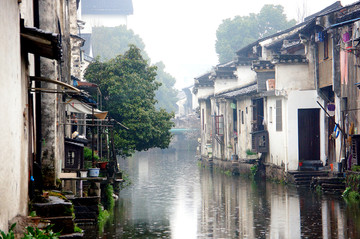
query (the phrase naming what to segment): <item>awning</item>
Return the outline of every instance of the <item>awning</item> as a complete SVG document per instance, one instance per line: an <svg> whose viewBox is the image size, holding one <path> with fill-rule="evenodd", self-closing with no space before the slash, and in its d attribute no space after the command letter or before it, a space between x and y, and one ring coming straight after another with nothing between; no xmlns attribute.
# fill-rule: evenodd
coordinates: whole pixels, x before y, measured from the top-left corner
<svg viewBox="0 0 360 239"><path fill-rule="evenodd" d="M44 82L56 84L67 88L75 93L80 93L81 91L75 87L71 85L64 82L47 78L43 77L40 77L30 76L30 80L35 81L42 81Z"/></svg>
<svg viewBox="0 0 360 239"><path fill-rule="evenodd" d="M66 111L74 113L82 113L90 115L94 112L94 116L99 119L105 119L108 113L107 111L101 111L97 109L94 108L94 111L93 111L91 106L87 104L76 99L71 98L66 100Z"/></svg>
<svg viewBox="0 0 360 239"><path fill-rule="evenodd" d="M27 27L21 26L21 47L26 51L37 55L56 60L60 60L62 56L62 50L60 36L61 35L49 32L46 32L40 29L33 27Z"/></svg>

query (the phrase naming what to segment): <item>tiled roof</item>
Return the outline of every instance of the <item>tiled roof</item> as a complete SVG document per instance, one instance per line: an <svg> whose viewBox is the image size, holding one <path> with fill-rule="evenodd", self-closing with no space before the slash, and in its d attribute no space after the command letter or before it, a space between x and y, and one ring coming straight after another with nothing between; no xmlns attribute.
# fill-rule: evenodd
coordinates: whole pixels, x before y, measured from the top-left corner
<svg viewBox="0 0 360 239"><path fill-rule="evenodd" d="M224 93L217 95L225 98L229 98L236 97L244 95L253 93L257 93L257 84L253 84L253 85L248 86L238 89L237 89Z"/></svg>
<svg viewBox="0 0 360 239"><path fill-rule="evenodd" d="M195 79L195 87L204 86L210 86L214 84L214 82L208 77L210 77L210 73L205 73L207 74L204 74L196 78Z"/></svg>
<svg viewBox="0 0 360 239"><path fill-rule="evenodd" d="M307 63L308 61L306 57L307 56L301 55L275 55L272 61L273 64L280 63Z"/></svg>

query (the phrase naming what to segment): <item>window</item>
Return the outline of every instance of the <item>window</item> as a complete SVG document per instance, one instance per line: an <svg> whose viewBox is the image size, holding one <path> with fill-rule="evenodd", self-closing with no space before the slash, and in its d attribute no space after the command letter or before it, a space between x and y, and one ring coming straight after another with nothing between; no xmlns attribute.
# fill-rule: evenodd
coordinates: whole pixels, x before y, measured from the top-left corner
<svg viewBox="0 0 360 239"><path fill-rule="evenodd" d="M238 128L238 134L242 133L241 132L241 127L242 119L241 110L238 110L238 120L239 118L238 125L239 123Z"/></svg>
<svg viewBox="0 0 360 239"><path fill-rule="evenodd" d="M68 151L68 154L66 160L66 164L69 166L73 166L75 163L75 152L73 151Z"/></svg>
<svg viewBox="0 0 360 239"><path fill-rule="evenodd" d="M233 128L234 132L237 132L237 116L236 109L233 109L233 117L234 127L233 125L234 129Z"/></svg>
<svg viewBox="0 0 360 239"><path fill-rule="evenodd" d="M202 116L201 114L202 121L202 125L203 131L205 129L204 120L204 109L202 109Z"/></svg>
<svg viewBox="0 0 360 239"><path fill-rule="evenodd" d="M282 131L282 100L276 100L276 131Z"/></svg>
<svg viewBox="0 0 360 239"><path fill-rule="evenodd" d="M244 111L241 111L241 116L242 124L244 124Z"/></svg>
<svg viewBox="0 0 360 239"><path fill-rule="evenodd" d="M326 59L329 57L329 49L328 45L329 43L329 39L326 32L325 34L324 32L324 53L323 58Z"/></svg>
<svg viewBox="0 0 360 239"><path fill-rule="evenodd" d="M216 134L220 136L222 136L224 133L224 122L223 115L216 115L215 118Z"/></svg>
<svg viewBox="0 0 360 239"><path fill-rule="evenodd" d="M269 123L272 123L273 115L273 107L270 107L269 110Z"/></svg>

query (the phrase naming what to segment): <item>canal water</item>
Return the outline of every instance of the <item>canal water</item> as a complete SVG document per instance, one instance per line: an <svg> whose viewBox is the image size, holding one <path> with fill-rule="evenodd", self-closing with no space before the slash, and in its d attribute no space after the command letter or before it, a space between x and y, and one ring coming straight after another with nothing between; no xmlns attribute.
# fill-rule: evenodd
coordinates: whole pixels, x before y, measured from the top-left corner
<svg viewBox="0 0 360 239"><path fill-rule="evenodd" d="M360 238L360 211L358 205L347 205L341 197L320 195L305 188L298 188L291 186L262 181L254 181L246 178L230 176L214 170L199 167L193 151L177 151L172 152L156 151L149 153L138 153L133 158L120 161L121 167L127 171L132 181L132 185L121 191L114 213L99 234L97 238L169 238L180 239L203 238Z"/></svg>

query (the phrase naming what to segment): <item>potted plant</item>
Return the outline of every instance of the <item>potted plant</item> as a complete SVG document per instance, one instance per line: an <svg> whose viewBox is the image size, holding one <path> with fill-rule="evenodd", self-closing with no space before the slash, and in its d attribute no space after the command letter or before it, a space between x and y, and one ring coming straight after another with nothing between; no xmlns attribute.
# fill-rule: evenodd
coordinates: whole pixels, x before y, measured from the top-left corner
<svg viewBox="0 0 360 239"><path fill-rule="evenodd" d="M97 177L99 176L100 168L96 168L94 162L97 162L99 160L99 156L89 148L88 147L84 147L84 158L85 162L88 161L88 162L92 162L92 168L88 168L88 176L91 177Z"/></svg>
<svg viewBox="0 0 360 239"><path fill-rule="evenodd" d="M106 169L106 167L108 163L108 159L104 158L101 158L97 163L100 169Z"/></svg>

